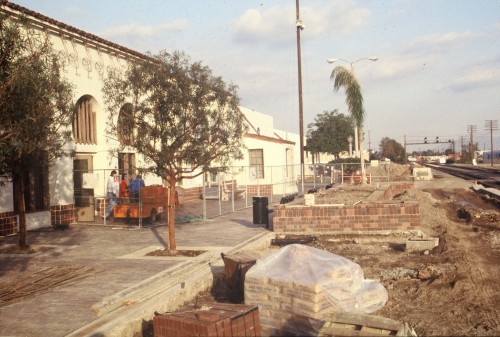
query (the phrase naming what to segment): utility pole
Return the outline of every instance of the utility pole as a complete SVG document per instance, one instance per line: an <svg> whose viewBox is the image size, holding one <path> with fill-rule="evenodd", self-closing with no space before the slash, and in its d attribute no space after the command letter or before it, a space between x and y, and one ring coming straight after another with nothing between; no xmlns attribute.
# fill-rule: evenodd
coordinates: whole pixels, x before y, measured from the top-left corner
<svg viewBox="0 0 500 337"><path fill-rule="evenodd" d="M301 51L300 32L305 28L300 19L300 11L299 0L296 0L296 22L297 44L298 68L298 85L299 107L299 124L300 146L301 174L301 180L303 185L304 179L304 141L303 118L303 108L302 85L301 62Z"/></svg>
<svg viewBox="0 0 500 337"><path fill-rule="evenodd" d="M461 162L464 163L464 138L465 137L461 136L461 155L460 153L461 158Z"/></svg>
<svg viewBox="0 0 500 337"><path fill-rule="evenodd" d="M407 144L406 139L406 135L404 135L404 163L407 164L407 152L406 148Z"/></svg>
<svg viewBox="0 0 500 337"><path fill-rule="evenodd" d="M475 125L468 125L467 128L467 132L471 133L470 134L469 153L470 162L473 163L474 154L473 153L474 149L473 140L473 133L477 130L477 126Z"/></svg>
<svg viewBox="0 0 500 337"><path fill-rule="evenodd" d="M490 143L491 145L490 150L490 154L491 166L493 166L493 153L494 149L493 144L493 130L498 130L498 121L496 120L487 120L486 119L485 124L486 131L490 130Z"/></svg>
<svg viewBox="0 0 500 337"><path fill-rule="evenodd" d="M368 130L369 145L369 149L368 150L370 154L371 152L371 132L372 131Z"/></svg>

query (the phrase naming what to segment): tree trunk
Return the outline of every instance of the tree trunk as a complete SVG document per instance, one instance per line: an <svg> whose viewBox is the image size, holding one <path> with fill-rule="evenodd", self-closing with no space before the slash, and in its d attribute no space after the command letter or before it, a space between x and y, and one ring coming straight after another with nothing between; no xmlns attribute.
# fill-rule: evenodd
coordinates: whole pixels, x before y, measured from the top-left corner
<svg viewBox="0 0 500 337"><path fill-rule="evenodd" d="M175 192L176 180L168 180L169 188L168 186L169 191L168 202L168 225L169 247L169 251L176 251L175 228Z"/></svg>
<svg viewBox="0 0 500 337"><path fill-rule="evenodd" d="M366 173L365 168L364 147L363 132L363 128L361 126L358 128L359 138L360 157L361 171L361 184L363 185L367 183Z"/></svg>
<svg viewBox="0 0 500 337"><path fill-rule="evenodd" d="M21 173L15 173L13 181L14 183L13 187L13 191L16 201L15 203L16 207L15 211L19 217L19 239L18 244L20 249L23 250L27 249L29 247L27 243L26 215L25 203L24 196L24 187L23 178Z"/></svg>

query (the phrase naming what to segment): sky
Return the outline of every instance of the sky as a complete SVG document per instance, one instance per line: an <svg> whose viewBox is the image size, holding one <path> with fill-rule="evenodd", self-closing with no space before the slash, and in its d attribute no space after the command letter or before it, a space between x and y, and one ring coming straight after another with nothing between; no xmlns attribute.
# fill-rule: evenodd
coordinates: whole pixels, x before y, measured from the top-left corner
<svg viewBox="0 0 500 337"><path fill-rule="evenodd" d="M490 134L485 121L500 120L500 0L300 0L299 12L304 28L300 34L304 134L318 114L337 109L341 113L348 114L343 89L335 93L330 75L336 65L352 67L363 90L365 113L365 147L377 150L381 139L388 137L408 146L407 151L447 148L449 144L427 145L410 145L420 142L426 137L430 140L454 140L456 148L470 141L469 129L473 126L473 141L478 143L480 149L490 149ZM242 106L273 116L275 129L299 134L298 67L296 17L296 0L141 0L15 0L12 2L139 52L184 51L194 61L200 61L227 82L237 83ZM500 128L493 132L495 150L500 148ZM332 65L326 61L331 58L340 59ZM374 56L379 57L376 62L366 59Z"/></svg>

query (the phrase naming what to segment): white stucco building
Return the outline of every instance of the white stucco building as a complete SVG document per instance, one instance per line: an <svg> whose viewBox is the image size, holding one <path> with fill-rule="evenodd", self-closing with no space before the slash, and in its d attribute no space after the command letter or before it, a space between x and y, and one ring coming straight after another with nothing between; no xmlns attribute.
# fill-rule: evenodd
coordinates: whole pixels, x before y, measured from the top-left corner
<svg viewBox="0 0 500 337"><path fill-rule="evenodd" d="M68 151L74 151L76 156L60 159L50 168L35 173L29 178L37 184L26 184L27 192L27 229L46 226L71 223L75 221L91 221L105 196L105 183L112 169L122 172L132 171L142 166L141 156L132 149L116 153L111 150L119 147L121 141L106 133L106 121L109 115L105 110L102 89L104 79L109 70L120 71L126 69L129 63L148 56L106 40L12 3L8 2L0 6L1 14L13 19L18 19L23 16L27 17L30 29L47 34L65 65L65 75L75 87L75 100L73 130L73 140L68 146ZM236 177L239 184L248 186L251 197L251 186L268 186L272 193L278 194L295 193L300 160L298 135L274 129L272 116L241 107L241 111L250 130L245 136L244 158L234 163L234 167L241 167L240 172L247 172ZM17 218L14 212L12 183L6 182L0 189L0 222L6 228L17 228ZM182 182L184 190L191 191L191 197L198 197L203 183L203 176L198 179ZM149 174L145 176L146 185L163 183L159 177ZM44 187L35 189L34 185ZM272 184L278 180L281 184ZM12 233L4 231L3 235Z"/></svg>

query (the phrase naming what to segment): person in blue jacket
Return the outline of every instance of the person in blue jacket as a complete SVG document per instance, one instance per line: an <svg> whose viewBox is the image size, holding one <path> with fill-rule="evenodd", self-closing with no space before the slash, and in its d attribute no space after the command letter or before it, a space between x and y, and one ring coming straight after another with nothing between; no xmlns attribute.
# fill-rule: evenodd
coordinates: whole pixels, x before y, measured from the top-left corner
<svg viewBox="0 0 500 337"><path fill-rule="evenodd" d="M140 189L141 188L145 186L145 183L140 174L138 174L135 179L131 181L129 185L130 199L136 201L138 201L139 197Z"/></svg>

